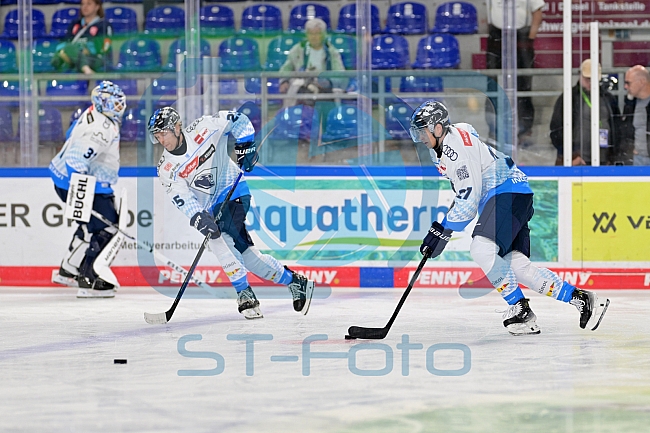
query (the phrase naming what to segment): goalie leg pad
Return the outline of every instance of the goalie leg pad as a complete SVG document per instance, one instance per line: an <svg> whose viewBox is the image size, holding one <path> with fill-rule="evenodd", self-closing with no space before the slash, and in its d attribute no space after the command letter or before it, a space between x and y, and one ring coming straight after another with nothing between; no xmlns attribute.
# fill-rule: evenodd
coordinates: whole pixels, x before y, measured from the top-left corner
<svg viewBox="0 0 650 433"><path fill-rule="evenodd" d="M79 270L89 244L91 235L88 232L85 224L80 224L78 228L75 232L64 257L58 270L53 271L52 278L53 283L59 284L72 287L78 287L77 279L79 274Z"/></svg>
<svg viewBox="0 0 650 433"><path fill-rule="evenodd" d="M93 288L101 290L112 289L118 285L117 280L109 267L121 244L123 237L124 236L109 232L109 228L93 235L80 269L79 284L79 288ZM99 261L96 267L95 261Z"/></svg>

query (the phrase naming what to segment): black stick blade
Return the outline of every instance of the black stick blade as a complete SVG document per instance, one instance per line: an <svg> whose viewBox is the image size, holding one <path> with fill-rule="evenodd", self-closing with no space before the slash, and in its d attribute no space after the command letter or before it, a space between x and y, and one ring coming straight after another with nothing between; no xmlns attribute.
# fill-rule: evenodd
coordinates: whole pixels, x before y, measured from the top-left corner
<svg viewBox="0 0 650 433"><path fill-rule="evenodd" d="M384 339L388 332L388 328L368 328L355 326L351 326L348 330L348 335L353 339Z"/></svg>

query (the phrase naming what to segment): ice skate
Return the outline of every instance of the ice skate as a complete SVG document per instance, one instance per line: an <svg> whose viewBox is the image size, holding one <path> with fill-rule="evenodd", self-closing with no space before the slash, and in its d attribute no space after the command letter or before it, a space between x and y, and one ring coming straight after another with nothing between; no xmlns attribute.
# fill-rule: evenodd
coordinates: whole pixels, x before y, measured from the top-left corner
<svg viewBox="0 0 650 433"><path fill-rule="evenodd" d="M60 267L58 271L56 270L53 271L51 279L52 283L58 284L70 287L78 287L78 280L77 282L78 275L73 273L69 272L62 267Z"/></svg>
<svg viewBox="0 0 650 433"><path fill-rule="evenodd" d="M255 295L251 287L250 286L238 293L238 299L237 297L238 307L238 311L243 314L246 319L251 319L264 318L259 308L260 304Z"/></svg>
<svg viewBox="0 0 650 433"><path fill-rule="evenodd" d="M536 316L530 308L529 306L528 299L524 298L519 300L516 304L510 306L507 311L503 314L504 324L508 331L513 335L539 334L541 331L536 322Z"/></svg>
<svg viewBox="0 0 650 433"><path fill-rule="evenodd" d="M580 328L585 329L596 330L600 324L605 313L609 305L610 301L606 298L604 302L599 302L597 295L593 292L575 288L571 301L568 302L577 308L580 313Z"/></svg>
<svg viewBox="0 0 650 433"><path fill-rule="evenodd" d="M103 289L83 288L79 288L77 294L77 298L113 298L115 295L115 290L111 288L112 289Z"/></svg>
<svg viewBox="0 0 650 433"><path fill-rule="evenodd" d="M306 315L309 309L313 293L316 284L305 277L295 272L292 271L292 280L288 287L292 295L293 301L293 306L295 311Z"/></svg>

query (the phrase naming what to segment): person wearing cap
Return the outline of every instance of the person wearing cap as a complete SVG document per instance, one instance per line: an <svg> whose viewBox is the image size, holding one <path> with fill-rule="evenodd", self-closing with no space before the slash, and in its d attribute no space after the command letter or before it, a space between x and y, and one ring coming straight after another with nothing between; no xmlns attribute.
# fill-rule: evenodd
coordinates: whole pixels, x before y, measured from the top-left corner
<svg viewBox="0 0 650 433"><path fill-rule="evenodd" d="M579 80L572 90L572 165L591 165L591 60L587 59L581 63ZM600 165L615 165L619 151L620 127L620 112L617 99L612 95L606 87L599 85L600 116L599 127ZM560 95L555 104L550 124L550 135L553 146L557 149L556 165L563 165L563 95ZM598 68L598 76L601 76L601 67L599 63Z"/></svg>
<svg viewBox="0 0 650 433"><path fill-rule="evenodd" d="M650 165L650 73L643 65L635 65L626 71L624 83L627 95L624 101L621 123L621 147L618 159L625 165L641 165L646 166Z"/></svg>

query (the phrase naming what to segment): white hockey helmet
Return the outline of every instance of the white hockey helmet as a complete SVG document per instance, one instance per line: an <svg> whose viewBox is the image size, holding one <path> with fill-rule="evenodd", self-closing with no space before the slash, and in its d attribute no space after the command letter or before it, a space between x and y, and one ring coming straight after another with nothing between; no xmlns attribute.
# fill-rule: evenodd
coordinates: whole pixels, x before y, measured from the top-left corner
<svg viewBox="0 0 650 433"><path fill-rule="evenodd" d="M126 109L126 96L120 87L110 81L103 81L93 89L91 95L91 100L96 110L121 124L122 117Z"/></svg>

